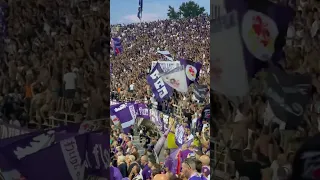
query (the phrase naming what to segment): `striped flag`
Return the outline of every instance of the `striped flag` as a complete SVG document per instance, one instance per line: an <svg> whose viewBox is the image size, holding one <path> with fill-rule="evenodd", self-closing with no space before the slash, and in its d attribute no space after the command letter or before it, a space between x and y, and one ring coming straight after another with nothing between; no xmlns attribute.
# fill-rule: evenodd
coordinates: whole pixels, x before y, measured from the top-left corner
<svg viewBox="0 0 320 180"><path fill-rule="evenodd" d="M167 60L172 61L174 60L172 56L169 51L157 51L157 53L163 55Z"/></svg>

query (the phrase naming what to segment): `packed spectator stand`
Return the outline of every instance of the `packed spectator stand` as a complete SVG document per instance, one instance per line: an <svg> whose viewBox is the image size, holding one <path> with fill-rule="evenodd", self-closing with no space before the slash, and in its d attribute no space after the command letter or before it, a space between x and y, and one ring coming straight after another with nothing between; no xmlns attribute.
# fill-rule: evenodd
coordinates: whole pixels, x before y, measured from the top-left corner
<svg viewBox="0 0 320 180"><path fill-rule="evenodd" d="M109 76L105 71L109 66L108 60L109 56L109 18L106 13L109 7L109 1L49 1L45 0L37 1L0 1L1 9L1 48L1 58L2 62L0 70L1 76L1 116L3 120L19 126L41 127L55 127L61 124L67 124L81 121L85 119L90 120L97 120L101 123L106 120L107 114Z"/></svg>
<svg viewBox="0 0 320 180"><path fill-rule="evenodd" d="M209 34L210 26L209 17L206 15L202 15L194 18L186 18L171 20L161 20L150 22L145 22L123 25L111 25L111 31L112 37L120 38L122 46L122 52L118 55L110 55L112 68L111 77L111 99L117 101L124 102L135 101L147 104L150 109L154 108L160 111L164 115L172 117L173 121L184 123L186 130L183 138L190 141L177 149L177 155L173 157L171 155L176 149L168 149L169 144L166 142L159 155L153 151L157 143L163 134L160 133L150 121L144 119L134 126L131 132L126 134L122 132L121 126L112 125L111 148L113 162L112 166L118 177L133 179L156 179L160 178L169 179L182 179L188 177L194 173L199 173L199 177L205 179L209 177L210 171L209 133L210 129L208 122L204 120L200 128L196 126L196 120L202 116L202 111L209 102L209 93L203 102L199 102L193 98L192 86L186 95L176 91L169 101L157 102L153 97L152 92L147 82L147 76L150 72L151 62L163 59L161 55L157 54L157 51L169 51L176 61L181 58L199 62L203 65L201 69L198 83L205 85L209 88L209 76L210 72L209 59ZM187 154L182 157L182 169L175 167L177 159L182 154ZM172 128L170 132L174 134L176 129ZM187 160L190 168L185 168ZM168 141L170 135L166 134Z"/></svg>

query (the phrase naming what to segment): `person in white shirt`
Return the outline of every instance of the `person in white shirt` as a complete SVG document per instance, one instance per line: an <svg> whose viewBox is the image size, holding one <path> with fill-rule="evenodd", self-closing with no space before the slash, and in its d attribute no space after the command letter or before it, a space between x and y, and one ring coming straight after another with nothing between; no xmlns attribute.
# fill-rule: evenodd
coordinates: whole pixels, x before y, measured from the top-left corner
<svg viewBox="0 0 320 180"><path fill-rule="evenodd" d="M64 87L64 96L67 100L68 109L71 109L73 99L75 95L76 91L77 83L76 85L77 80L77 76L75 72L72 72L70 68L68 68L67 73L65 73L63 77Z"/></svg>
<svg viewBox="0 0 320 180"><path fill-rule="evenodd" d="M134 89L134 87L135 83L131 83L133 84L130 84L129 88L129 92L133 93Z"/></svg>

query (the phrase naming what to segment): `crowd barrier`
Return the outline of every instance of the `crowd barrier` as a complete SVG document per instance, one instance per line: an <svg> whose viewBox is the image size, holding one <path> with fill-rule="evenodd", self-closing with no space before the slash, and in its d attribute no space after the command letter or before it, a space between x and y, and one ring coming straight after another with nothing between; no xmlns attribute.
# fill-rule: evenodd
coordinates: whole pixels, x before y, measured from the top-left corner
<svg viewBox="0 0 320 180"><path fill-rule="evenodd" d="M211 144L213 144L213 154L210 154L214 156L211 159L213 166L215 167L214 172L215 176L219 177L220 178L225 179L228 169L228 149L221 143L214 140L211 140Z"/></svg>

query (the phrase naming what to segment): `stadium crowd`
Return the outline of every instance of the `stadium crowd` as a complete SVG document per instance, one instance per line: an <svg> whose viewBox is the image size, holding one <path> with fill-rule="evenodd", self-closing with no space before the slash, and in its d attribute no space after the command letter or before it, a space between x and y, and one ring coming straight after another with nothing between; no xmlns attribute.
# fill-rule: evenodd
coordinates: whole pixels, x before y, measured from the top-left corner
<svg viewBox="0 0 320 180"><path fill-rule="evenodd" d="M36 121L39 126L42 124L46 125L49 116L55 116L55 112L63 112L79 114L78 119L96 119L105 116L108 99L108 75L105 71L109 66L109 15L105 13L109 8L109 1L82 0L67 1L29 0L31 1L0 0L1 12L5 19L1 23L1 38L1 52L0 83L1 115L3 120L22 127Z"/></svg>
<svg viewBox="0 0 320 180"><path fill-rule="evenodd" d="M111 97L120 101L124 101L137 100L141 102L147 103L161 111L176 116L176 122L181 120L186 122L185 127L186 131L184 139L193 141L189 148L186 144L181 147L181 157L184 163L182 163L181 173L177 177L172 162L177 160L170 158L170 148L163 151L166 160L163 162L158 162L153 152L153 148L159 137L153 135L147 128L143 132L144 136L141 137L145 143L145 153L139 154L136 146L133 142L133 132L129 134L125 134L121 133L121 127L113 126L112 131L111 144L113 160L112 166L115 172L113 178L120 177L132 179L141 179L145 180L152 179L187 179L192 176L199 176L198 178L205 179L209 176L210 172L209 164L210 160L209 143L209 127L207 120L203 120L200 128L196 126L196 120L201 117L202 111L209 102L209 94L203 103L198 103L192 96L192 87L185 96L175 91L173 97L166 101L158 103L153 99L151 90L147 82L147 76L150 71L151 63L164 58L155 52L166 50L177 60L182 58L202 63L202 68L200 73L199 84L207 85L209 89L209 77L210 71L209 60L209 38L210 22L208 15L203 15L193 18L187 18L172 20L160 20L152 22L145 22L132 24L111 26L112 37L116 37L121 39L123 50L121 54L116 56L110 54L112 67L111 82Z"/></svg>
<svg viewBox="0 0 320 180"><path fill-rule="evenodd" d="M212 100L213 120L211 125L213 140L215 144L222 144L219 151L226 151L228 155L226 158L220 158L218 163L212 165L220 169L224 169L219 165L222 161L227 164L225 171L228 179L259 180L277 180L302 179L302 177L296 176L292 176L292 173L302 173L301 171L293 172L294 161L297 151L308 137L313 136L320 132L319 109L319 94L320 80L318 75L320 71L319 67L319 5L319 1L310 1L300 0L296 1L284 1L295 9L295 16L287 31L287 39L284 49L286 57L279 62L287 74L297 73L302 74L308 73L312 75L312 95L311 100L307 107L304 115L304 119L296 130L285 130L280 128L279 125L272 123L266 123L266 121L272 113L266 111L267 103L267 98L264 93L265 81L265 74L263 70L253 79L250 94L244 99L244 103L241 103L237 106L232 105L227 98L219 94L211 93Z"/></svg>

